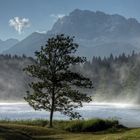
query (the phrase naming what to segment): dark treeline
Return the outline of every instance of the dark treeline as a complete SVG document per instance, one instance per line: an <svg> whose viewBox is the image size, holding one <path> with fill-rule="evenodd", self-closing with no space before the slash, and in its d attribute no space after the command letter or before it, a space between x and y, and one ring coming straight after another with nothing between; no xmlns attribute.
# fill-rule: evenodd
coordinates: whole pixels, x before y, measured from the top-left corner
<svg viewBox="0 0 140 140"><path fill-rule="evenodd" d="M74 67L74 70L79 71L92 79L94 86L94 90L91 92L95 99L95 101L110 101L119 102L117 101L124 102L133 102L135 103L140 102L140 54L137 54L133 52L131 55L127 55L127 57L124 53L118 57L114 57L111 53L110 57L101 59L101 57L93 57L92 61L90 61L86 62L83 66L78 66Z"/></svg>
<svg viewBox="0 0 140 140"><path fill-rule="evenodd" d="M140 103L140 54L136 53L133 52L131 55L127 55L123 54L117 57L113 56L112 54L108 57L104 58L98 57L93 57L92 61L87 61L85 64L81 65L77 65L72 68L75 71L77 71L92 79L94 85L94 89L87 92L90 94L94 97L94 101L100 101L129 102ZM30 57L26 57L25 55L21 56L13 55L15 56L7 55L0 55L0 99L3 100L14 100L18 99L22 100L26 93L28 87L27 84L29 81L29 77L27 77L23 70L26 66L33 63L34 59Z"/></svg>
<svg viewBox="0 0 140 140"><path fill-rule="evenodd" d="M9 58L9 60L14 59L21 60L28 59L29 60L30 58L31 61L35 60L31 57L27 57L27 56L23 54L22 56L7 54L0 54L0 59L2 60L6 59L4 60L8 60Z"/></svg>

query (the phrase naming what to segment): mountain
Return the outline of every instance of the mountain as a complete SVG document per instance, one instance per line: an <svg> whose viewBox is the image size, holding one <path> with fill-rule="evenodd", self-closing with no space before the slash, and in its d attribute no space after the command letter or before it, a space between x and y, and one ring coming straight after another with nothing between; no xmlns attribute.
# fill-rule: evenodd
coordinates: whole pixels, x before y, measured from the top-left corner
<svg viewBox="0 0 140 140"><path fill-rule="evenodd" d="M19 42L17 39L9 39L4 41L0 40L0 53L1 53L6 50L11 48L13 46Z"/></svg>
<svg viewBox="0 0 140 140"><path fill-rule="evenodd" d="M5 53L20 54L24 53L27 55L33 55L33 52L46 42L46 41L51 35L63 33L67 35L74 36L75 36L75 40L80 46L78 52L78 54L83 55L89 58L91 58L93 55L102 57L111 55L109 54L111 53L117 55L122 54L124 51L126 54L130 54L134 49L136 52L140 51L140 24L136 19L132 18L128 18L128 19L118 14L110 15L103 12L97 11L95 12L87 10L82 10L76 9L73 11L68 15L58 19L53 26L52 29L45 34L35 33L32 34L5 52Z"/></svg>
<svg viewBox="0 0 140 140"><path fill-rule="evenodd" d="M99 11L95 12L90 11L86 10L82 10L76 9L67 16L64 17L59 19L58 20L54 25L50 33L65 33L73 36L74 35L80 39L84 39L91 40L97 38L104 37L112 39L116 38L119 39L123 39L140 35L140 24L136 19L132 18L127 19L124 17L116 14L114 15L109 15Z"/></svg>
<svg viewBox="0 0 140 140"><path fill-rule="evenodd" d="M43 45L44 45L47 40L47 34L37 33L39 32L35 32L33 33L26 38L16 44L11 48L3 52L4 54L8 53L6 54L16 54L20 55L25 54L28 56L33 56L35 51L38 49Z"/></svg>
<svg viewBox="0 0 140 140"><path fill-rule="evenodd" d="M90 58L94 55L95 56L102 56L102 57L111 55L109 54L111 53L117 55L122 54L124 51L126 54L130 54L133 50L138 51L140 51L140 42L138 41L140 38L140 24L136 19L132 18L128 18L128 19L120 15L116 14L112 15L106 14L100 11L94 12L86 10L82 10L76 9L67 16L66 16L62 18L57 21L49 32L49 34L55 34L64 33L76 37L76 41L80 44L81 47L79 49L79 54L84 55L85 55Z"/></svg>

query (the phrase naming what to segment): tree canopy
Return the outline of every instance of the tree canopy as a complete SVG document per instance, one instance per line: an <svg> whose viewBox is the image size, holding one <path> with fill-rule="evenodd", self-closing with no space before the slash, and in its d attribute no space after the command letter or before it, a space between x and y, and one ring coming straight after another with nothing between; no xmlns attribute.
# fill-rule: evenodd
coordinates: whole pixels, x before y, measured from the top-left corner
<svg viewBox="0 0 140 140"><path fill-rule="evenodd" d="M36 59L35 64L27 66L24 70L28 73L27 74L34 78L33 83L32 81L29 85L31 89L31 90L27 92L27 97L26 95L25 99L35 110L39 110L43 109L50 112L50 127L52 127L53 112L58 111L65 115L69 116L72 119L78 118L78 120L81 116L75 109L75 108L80 107L82 107L82 102L89 102L93 99L85 93L84 93L79 89L86 88L92 88L92 83L90 79L77 72L73 72L71 69L72 66L77 64L86 62L86 58L84 57L76 56L75 53L77 51L78 45L77 43L74 43L74 37L64 36L66 35L61 34L48 39L47 43L44 47L42 46L40 51L36 51L35 53Z"/></svg>

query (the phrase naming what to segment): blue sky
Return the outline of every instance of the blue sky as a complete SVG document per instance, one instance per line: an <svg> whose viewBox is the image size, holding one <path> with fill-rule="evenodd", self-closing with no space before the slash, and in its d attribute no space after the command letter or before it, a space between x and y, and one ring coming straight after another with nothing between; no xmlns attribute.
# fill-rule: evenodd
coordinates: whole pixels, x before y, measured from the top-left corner
<svg viewBox="0 0 140 140"><path fill-rule="evenodd" d="M47 31L50 29L58 16L68 15L71 11L77 8L79 9L97 11L101 11L105 12L109 14L116 14L114 13L120 14L128 18L130 17L134 17L135 18L140 22L140 0L0 0L0 39L4 40L10 38L16 38L20 40L24 38L30 34L35 31L41 31L39 32ZM15 18L13 17L18 17L18 22L19 20L21 24L22 22L22 27L19 29L15 30L14 26L15 24ZM9 23L10 19L12 21Z"/></svg>

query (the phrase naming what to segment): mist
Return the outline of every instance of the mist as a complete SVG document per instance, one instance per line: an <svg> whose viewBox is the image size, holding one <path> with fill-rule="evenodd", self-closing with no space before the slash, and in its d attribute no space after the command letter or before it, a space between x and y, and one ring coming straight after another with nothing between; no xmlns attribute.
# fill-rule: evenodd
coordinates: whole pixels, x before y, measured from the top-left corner
<svg viewBox="0 0 140 140"><path fill-rule="evenodd" d="M30 58L24 56L22 57L18 56L4 55L0 55L0 100L1 102L8 101L21 101L25 100L23 98L26 94L27 89L28 91L28 86L29 76L28 78L24 72L23 73L23 68L28 65L32 63L33 60Z"/></svg>
<svg viewBox="0 0 140 140"><path fill-rule="evenodd" d="M116 57L111 54L109 57L100 58L102 57L93 57L92 61L90 61L86 62L83 66L78 65L73 68L75 71L79 72L88 77L92 80L94 86L93 90L88 91L88 95L89 93L93 98L93 102L99 102L122 103L139 104L140 102L140 70L139 72L140 66L140 54L136 54L133 51L131 55L127 55L123 54Z"/></svg>
<svg viewBox="0 0 140 140"><path fill-rule="evenodd" d="M127 55L123 54L117 57L111 55L108 57L103 58L97 57L93 57L92 61L88 61L83 64L72 66L71 70L77 72L78 72L88 77L92 80L94 88L89 90L85 89L79 89L84 93L86 93L92 96L93 100L93 102L106 103L120 103L139 104L140 102L140 70L139 72L140 66L140 54L135 54L134 51L131 55ZM22 56L0 55L0 101L3 102L10 101L23 102L26 95L26 91L29 90L28 84L31 79L23 70L26 66L31 64L35 61L30 57Z"/></svg>

